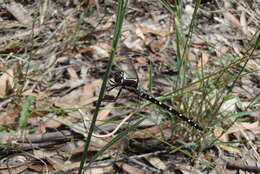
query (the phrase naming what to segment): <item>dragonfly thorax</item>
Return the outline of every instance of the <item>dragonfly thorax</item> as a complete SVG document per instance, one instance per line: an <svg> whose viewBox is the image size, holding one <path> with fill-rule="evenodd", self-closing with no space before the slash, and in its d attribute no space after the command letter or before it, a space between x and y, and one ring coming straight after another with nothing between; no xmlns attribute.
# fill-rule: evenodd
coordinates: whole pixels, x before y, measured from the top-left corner
<svg viewBox="0 0 260 174"><path fill-rule="evenodd" d="M127 78L124 72L120 71L116 72L114 74L114 82L119 86L124 86L126 88L138 88L138 79L136 78Z"/></svg>

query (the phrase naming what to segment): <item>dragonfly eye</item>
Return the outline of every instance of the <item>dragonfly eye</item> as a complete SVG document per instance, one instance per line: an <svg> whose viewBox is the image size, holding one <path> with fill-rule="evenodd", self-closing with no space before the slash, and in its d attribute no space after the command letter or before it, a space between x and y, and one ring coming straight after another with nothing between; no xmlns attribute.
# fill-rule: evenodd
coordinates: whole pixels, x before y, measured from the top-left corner
<svg viewBox="0 0 260 174"><path fill-rule="evenodd" d="M120 71L118 71L113 74L114 78L114 81L118 84L122 84L125 78L124 76L124 72Z"/></svg>

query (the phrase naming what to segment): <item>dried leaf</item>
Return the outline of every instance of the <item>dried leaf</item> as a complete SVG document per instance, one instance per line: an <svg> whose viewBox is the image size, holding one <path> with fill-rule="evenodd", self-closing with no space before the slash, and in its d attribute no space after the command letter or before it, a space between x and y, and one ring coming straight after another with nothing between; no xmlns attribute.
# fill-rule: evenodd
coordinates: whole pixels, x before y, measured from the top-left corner
<svg viewBox="0 0 260 174"><path fill-rule="evenodd" d="M195 168L195 167L182 163L184 164L175 164L175 169L177 169L181 171L181 173L186 174L202 174L202 172L198 169Z"/></svg>
<svg viewBox="0 0 260 174"><path fill-rule="evenodd" d="M109 57L109 51L111 50L106 50L108 49L102 47L101 45L93 45L88 48L92 51L92 53L93 57L97 60L103 59Z"/></svg>
<svg viewBox="0 0 260 174"><path fill-rule="evenodd" d="M126 163L122 163L118 162L116 164L122 168L126 173L133 174L149 174L149 173L142 170L138 168L133 166Z"/></svg>
<svg viewBox="0 0 260 174"><path fill-rule="evenodd" d="M226 101L227 102L224 102L220 109L222 112L232 112L236 111L236 105L239 101L237 100L240 100L236 97L235 97L231 99Z"/></svg>
<svg viewBox="0 0 260 174"><path fill-rule="evenodd" d="M79 78L77 74L77 73L73 68L69 67L68 69L67 67L67 70L70 76L70 80L73 81L79 80Z"/></svg>
<svg viewBox="0 0 260 174"><path fill-rule="evenodd" d="M94 80L90 82L90 85L89 83L85 85L84 85L82 93L79 100L80 101L80 105L82 106L92 102L97 98L95 96L94 98L95 90L100 88L102 81L103 80L98 79L96 80Z"/></svg>
<svg viewBox="0 0 260 174"><path fill-rule="evenodd" d="M202 52L202 57L198 63L197 67L199 68L203 68L208 62L209 58L209 54L205 52Z"/></svg>
<svg viewBox="0 0 260 174"><path fill-rule="evenodd" d="M161 122L163 123L159 126L161 127L157 126L158 125L142 130L144 131L135 132L130 135L133 138L144 139L151 138L151 137L156 135L156 134L160 133L161 130L164 130L169 127L169 122Z"/></svg>
<svg viewBox="0 0 260 174"><path fill-rule="evenodd" d="M51 166L47 165L46 167L46 165L42 163L42 165L40 164L33 164L35 163L31 164L28 166L29 169L34 171L42 173L46 172L46 170L49 171L54 171L54 170Z"/></svg>
<svg viewBox="0 0 260 174"><path fill-rule="evenodd" d="M217 138L218 137L222 134L220 138L219 139L223 142L229 142L230 133L231 134L233 134L235 132L240 133L239 129L240 130L241 129L236 126L233 126L224 133L223 134L221 133L224 131L222 129L218 128L214 129L214 134ZM241 151L237 148L229 146L224 144L221 144L217 146L220 147L220 148L230 152L233 153L240 153ZM238 130L239 132L237 132Z"/></svg>
<svg viewBox="0 0 260 174"><path fill-rule="evenodd" d="M147 63L147 59L145 57L141 56L135 58L138 63L142 64L146 64Z"/></svg>
<svg viewBox="0 0 260 174"><path fill-rule="evenodd" d="M241 125L246 129L250 130L251 131L256 135L259 135L260 134L260 130L259 121L257 121L253 123L240 123L240 125Z"/></svg>
<svg viewBox="0 0 260 174"><path fill-rule="evenodd" d="M45 127L48 128L57 128L61 126L63 124L60 122L52 119L48 119L45 123Z"/></svg>
<svg viewBox="0 0 260 174"><path fill-rule="evenodd" d="M145 36L141 29L138 27L137 27L135 31L135 34L143 40L145 40Z"/></svg>
<svg viewBox="0 0 260 174"><path fill-rule="evenodd" d="M230 47L224 46L222 46L218 52L217 51L218 57L222 57L229 51Z"/></svg>
<svg viewBox="0 0 260 174"><path fill-rule="evenodd" d="M127 37L124 41L125 46L132 50L139 51L143 51L144 45L144 41L138 38L133 38L130 36L131 37Z"/></svg>
<svg viewBox="0 0 260 174"><path fill-rule="evenodd" d="M239 21L234 15L229 12L225 12L224 14L224 18L232 24L230 25L237 27L239 29L241 29L241 26Z"/></svg>
<svg viewBox="0 0 260 174"><path fill-rule="evenodd" d="M23 4L16 3L15 1L11 1L11 3L9 4L5 4L3 5L17 20L21 23L28 26L31 26L32 24L33 19L32 18L28 12L22 5Z"/></svg>
<svg viewBox="0 0 260 174"><path fill-rule="evenodd" d="M102 124L103 122L103 120L107 120L107 118L109 114L110 113L112 108L113 108L114 103L109 103L109 104L105 106L105 108L101 110L98 114L97 121L98 119L97 124L100 123Z"/></svg>
<svg viewBox="0 0 260 174"><path fill-rule="evenodd" d="M146 157L146 159L151 165L160 170L165 170L166 169L166 165L157 157L153 157L149 156L150 157Z"/></svg>
<svg viewBox="0 0 260 174"><path fill-rule="evenodd" d="M82 90L78 88L79 89L76 89L72 91L68 94L62 97L53 97L52 100L54 101L55 105L62 108L66 108L77 107L79 104L79 99L81 95Z"/></svg>
<svg viewBox="0 0 260 174"><path fill-rule="evenodd" d="M190 51L188 54L188 56L189 60L196 61L197 61L197 57L200 57L194 54L194 53Z"/></svg>
<svg viewBox="0 0 260 174"><path fill-rule="evenodd" d="M154 34L157 35L164 37L172 33L171 31L167 31L167 30L161 28L160 26L153 24L143 23L145 24L139 27L142 32L147 34L148 33Z"/></svg>
<svg viewBox="0 0 260 174"><path fill-rule="evenodd" d="M156 53L160 52L164 46L164 44L165 44L163 39L161 38L162 39L154 40L150 43L150 47L153 52Z"/></svg>
<svg viewBox="0 0 260 174"><path fill-rule="evenodd" d="M9 91L14 87L14 74L15 70L13 66L12 68L8 69L0 78L0 98L3 98L7 96Z"/></svg>
<svg viewBox="0 0 260 174"><path fill-rule="evenodd" d="M24 173L27 168L28 168L27 165L26 166L23 162L21 166L21 164L16 164L18 165L14 168L10 168L10 164L7 165L9 166L2 166L1 164L1 174L11 174L9 173L14 174L19 174ZM5 168L7 169L2 169Z"/></svg>
<svg viewBox="0 0 260 174"><path fill-rule="evenodd" d="M250 35L248 29L246 18L246 14L245 11L242 11L240 18L240 22L242 27L242 31L246 36L250 37Z"/></svg>
<svg viewBox="0 0 260 174"><path fill-rule="evenodd" d="M11 105L6 108L6 112L2 113L0 113L0 126L5 126L5 127L16 124L17 122L16 120L19 116L19 108L15 107Z"/></svg>

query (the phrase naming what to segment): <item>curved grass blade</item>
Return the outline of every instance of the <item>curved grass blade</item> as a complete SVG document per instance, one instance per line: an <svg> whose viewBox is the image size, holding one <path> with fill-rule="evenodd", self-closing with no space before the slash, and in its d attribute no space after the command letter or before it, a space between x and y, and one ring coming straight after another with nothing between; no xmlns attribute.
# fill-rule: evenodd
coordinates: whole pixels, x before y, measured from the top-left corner
<svg viewBox="0 0 260 174"><path fill-rule="evenodd" d="M114 138L109 142L100 150L97 152L91 160L86 167L89 167L94 160L95 160L101 155L109 148L115 144L117 142L127 135L128 133L134 130L135 130L136 127L146 119L146 117L139 119L135 124L134 124L129 127L125 130L121 132Z"/></svg>

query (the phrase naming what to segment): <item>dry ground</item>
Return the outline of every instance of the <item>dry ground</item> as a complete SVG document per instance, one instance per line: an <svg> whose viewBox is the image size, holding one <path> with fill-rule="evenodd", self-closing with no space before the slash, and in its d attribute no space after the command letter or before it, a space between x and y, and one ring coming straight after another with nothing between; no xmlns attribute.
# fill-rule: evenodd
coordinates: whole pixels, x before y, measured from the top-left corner
<svg viewBox="0 0 260 174"><path fill-rule="evenodd" d="M202 125L205 130L200 132L161 109L124 90L116 102L110 100L118 94L116 89L106 93L96 124L97 128L92 137L89 149L88 161L109 142L111 145L85 173L239 173L260 172L260 128L259 124L260 118L259 106L260 82L259 37L260 1L226 1L202 0L192 27L191 24L195 3L187 0L178 5L176 1L157 1L135 0L129 2L114 63L113 70L120 69L126 72L131 77L138 76L142 88L155 96L161 96L160 100L167 103ZM33 1L29 0L13 1L0 2L0 143L0 173L61 173L77 171L84 148L84 142L93 114L112 46L113 33L115 29L117 2L110 0L99 1L57 0ZM111 142L113 138L135 123L140 118L146 119L116 143ZM170 4L173 15L162 6L163 2Z"/></svg>

